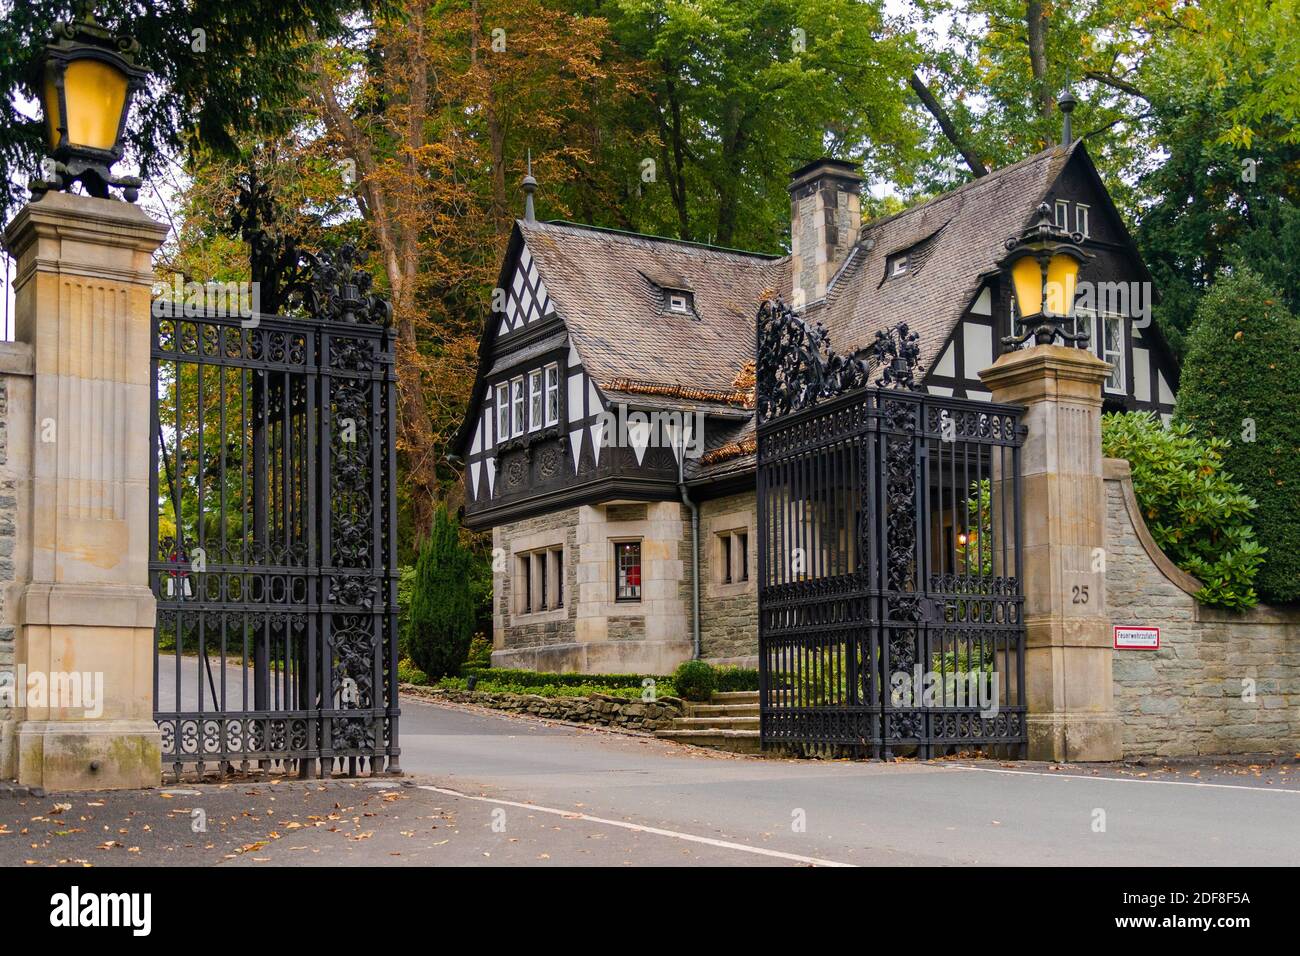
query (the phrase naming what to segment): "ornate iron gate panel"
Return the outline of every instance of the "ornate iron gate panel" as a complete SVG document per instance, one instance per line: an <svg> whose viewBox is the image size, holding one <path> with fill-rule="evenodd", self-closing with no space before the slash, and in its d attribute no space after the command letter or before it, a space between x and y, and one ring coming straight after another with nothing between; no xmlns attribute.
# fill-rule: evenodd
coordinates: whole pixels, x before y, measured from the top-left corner
<svg viewBox="0 0 1300 956"><path fill-rule="evenodd" d="M152 324L152 534L157 546L149 571L158 606L154 683L155 717L162 731L163 763L174 771L267 767L311 777L318 773L398 771L394 342L386 305L358 287L347 258L317 287L306 318L155 315Z"/></svg>
<svg viewBox="0 0 1300 956"><path fill-rule="evenodd" d="M763 744L887 757L910 752L925 757L975 748L1020 757L1026 747L1019 462L1024 435L1018 407L932 396L905 388L858 387L835 397L836 379L825 376L824 341L801 351L801 362L814 361L822 373L808 391L788 386L809 379L804 370L767 362L767 385L759 391L758 472L760 723ZM881 381L910 385L910 370L887 348L895 360ZM843 372L844 359L831 358L839 382L861 383L865 371ZM793 341L787 329L768 343ZM764 372L764 340L760 337L759 372ZM787 313L767 320L799 321Z"/></svg>

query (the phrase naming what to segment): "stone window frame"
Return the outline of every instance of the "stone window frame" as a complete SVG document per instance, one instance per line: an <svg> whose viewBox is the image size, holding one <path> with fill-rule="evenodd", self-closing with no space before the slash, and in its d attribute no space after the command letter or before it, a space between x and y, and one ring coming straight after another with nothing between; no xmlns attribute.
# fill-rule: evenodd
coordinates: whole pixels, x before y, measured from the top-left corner
<svg viewBox="0 0 1300 956"><path fill-rule="evenodd" d="M755 543L756 539L755 516L753 511L741 509L705 518L705 538L709 551L708 555L709 571L706 583L707 595L717 597L725 597L748 593L756 593L756 581L757 575ZM741 532L747 536L747 574L744 580L724 581L721 564L724 552L723 538L733 536Z"/></svg>
<svg viewBox="0 0 1300 956"><path fill-rule="evenodd" d="M644 600L644 536L610 537L612 564L611 588L613 603L620 606L640 606ZM637 545L637 555L638 580L636 585L637 593L635 597L619 597L618 590L619 570L618 563L620 546Z"/></svg>
<svg viewBox="0 0 1300 956"><path fill-rule="evenodd" d="M750 541L751 541L748 526L718 531L714 534L715 546L714 579L720 585L747 584L751 576L749 567Z"/></svg>
<svg viewBox="0 0 1300 956"><path fill-rule="evenodd" d="M568 619L573 605L573 595L565 576L569 573L571 559L567 552L566 529L560 528L534 534L512 542L510 561L511 591L509 604L510 626ZM539 608L542 591L542 578L538 574L539 563L545 576L548 607ZM521 585L527 576L530 591L526 604ZM551 603L558 592L561 602L557 606Z"/></svg>

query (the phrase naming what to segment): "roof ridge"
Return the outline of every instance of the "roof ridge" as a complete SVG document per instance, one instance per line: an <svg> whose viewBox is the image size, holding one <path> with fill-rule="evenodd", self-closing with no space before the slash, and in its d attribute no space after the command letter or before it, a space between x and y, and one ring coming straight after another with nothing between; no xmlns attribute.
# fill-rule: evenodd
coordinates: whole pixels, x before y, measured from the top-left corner
<svg viewBox="0 0 1300 956"><path fill-rule="evenodd" d="M917 204L908 207L895 213L869 221L860 227L860 235L870 230L931 206L977 187L1002 178L1004 175L1033 163L1047 159L1057 154L1063 148L1057 144L1014 163L992 170L984 176L978 177ZM1081 140L1076 140L1064 149L1068 158Z"/></svg>
<svg viewBox="0 0 1300 956"><path fill-rule="evenodd" d="M701 249L739 257L769 261L781 259L785 254L769 254L699 242L630 231L563 220L550 220L527 223L522 220L516 220L523 229L550 226L554 226L600 233L620 237Z"/></svg>

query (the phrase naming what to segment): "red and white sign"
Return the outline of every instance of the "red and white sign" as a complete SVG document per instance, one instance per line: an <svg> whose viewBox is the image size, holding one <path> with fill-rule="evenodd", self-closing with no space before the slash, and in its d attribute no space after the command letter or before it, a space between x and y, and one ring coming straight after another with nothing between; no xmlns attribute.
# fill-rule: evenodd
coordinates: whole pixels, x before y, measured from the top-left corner
<svg viewBox="0 0 1300 956"><path fill-rule="evenodd" d="M1159 627L1137 626L1126 626L1114 625L1113 630L1113 643L1114 649L1125 650L1156 650L1160 648L1160 631Z"/></svg>

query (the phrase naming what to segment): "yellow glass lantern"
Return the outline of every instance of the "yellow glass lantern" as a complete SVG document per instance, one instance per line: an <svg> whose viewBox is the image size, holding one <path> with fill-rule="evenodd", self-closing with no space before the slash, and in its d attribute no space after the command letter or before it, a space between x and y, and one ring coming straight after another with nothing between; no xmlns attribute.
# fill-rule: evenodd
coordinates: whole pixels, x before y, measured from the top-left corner
<svg viewBox="0 0 1300 956"><path fill-rule="evenodd" d="M1038 220L1021 234L1007 240L1008 255L999 263L1000 270L1009 278L1019 320L1023 334L1013 334L1002 339L1004 346L1019 346L1032 337L1037 345L1052 344L1058 336L1068 343L1087 342L1087 331L1078 334L1067 331L1063 321L1072 315L1081 265L1092 255L1081 248L1082 235L1069 233L1051 222L1051 208L1044 202L1038 208Z"/></svg>
<svg viewBox="0 0 1300 956"><path fill-rule="evenodd" d="M134 64L135 42L102 28L88 12L80 21L55 25L55 42L46 46L34 85L43 105L50 157L43 165L47 180L32 182L33 197L37 199L50 189L69 189L73 183L80 181L88 194L109 199L109 186L120 186L127 201L136 201L140 181L132 177L115 177L110 169L122 157L122 140L133 94L144 85L148 73Z"/></svg>

